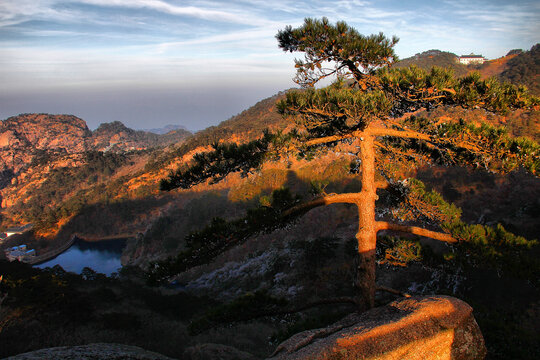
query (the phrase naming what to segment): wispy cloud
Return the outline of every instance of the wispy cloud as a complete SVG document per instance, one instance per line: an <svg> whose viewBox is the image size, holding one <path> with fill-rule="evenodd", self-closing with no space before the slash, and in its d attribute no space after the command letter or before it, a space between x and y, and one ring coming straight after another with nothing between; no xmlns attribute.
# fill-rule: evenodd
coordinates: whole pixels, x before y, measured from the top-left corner
<svg viewBox="0 0 540 360"><path fill-rule="evenodd" d="M59 94L62 89L116 87L134 88L196 86L219 79L220 83L235 84L240 80L258 86L271 83L275 89L292 87L293 55L279 51L274 35L287 25L299 26L305 17L328 17L331 21L344 20L364 34L383 32L388 35L397 35L402 39L397 47L398 55L405 57L433 48L459 53L479 52L488 57L502 56L512 48L528 48L538 41L540 6L539 1L517 0L511 2L480 0L415 1L337 0L19 0L0 0L0 76L5 86L0 91L0 111L3 107L1 91L21 94L55 88Z"/></svg>
<svg viewBox="0 0 540 360"><path fill-rule="evenodd" d="M461 19L465 25L466 24L480 32L489 36L488 32L494 32L498 36L526 36L531 40L538 39L540 32L540 3L524 1L516 2L480 2L459 1L448 2L453 8L457 19Z"/></svg>
<svg viewBox="0 0 540 360"><path fill-rule="evenodd" d="M255 14L240 7L230 9L222 3L210 4L206 7L192 5L188 6L179 6L160 0L74 0L70 1L60 0L43 0L39 1L25 0L3 0L0 4L0 27L10 26L33 20L60 21L70 22L83 19L91 22L99 20L99 8L128 9L138 9L148 11L154 11L159 13L196 19L201 19L221 23L231 23L249 25L259 25L267 20L254 16ZM76 10L79 5L93 6L97 8L93 19L91 13Z"/></svg>
<svg viewBox="0 0 540 360"><path fill-rule="evenodd" d="M11 0L0 1L0 27L15 25L19 23L33 19L59 19L64 17L61 13L53 8L53 4L57 1L53 0L34 1L30 0L19 0L15 1Z"/></svg>
<svg viewBox="0 0 540 360"><path fill-rule="evenodd" d="M161 53L169 50L199 46L204 45L223 45L227 46L234 42L235 47L246 47L250 45L254 45L255 42L263 46L270 41L275 47L275 41L274 36L277 32L272 28L259 28L257 29L243 30L231 32L223 34L208 36L187 40L161 43L154 47Z"/></svg>
<svg viewBox="0 0 540 360"><path fill-rule="evenodd" d="M255 19L250 18L245 11L228 11L212 8L205 8L197 6L177 6L161 0L78 0L82 3L107 7L143 8L157 11L173 15L188 16L208 20L223 22L230 22L242 24L253 24Z"/></svg>

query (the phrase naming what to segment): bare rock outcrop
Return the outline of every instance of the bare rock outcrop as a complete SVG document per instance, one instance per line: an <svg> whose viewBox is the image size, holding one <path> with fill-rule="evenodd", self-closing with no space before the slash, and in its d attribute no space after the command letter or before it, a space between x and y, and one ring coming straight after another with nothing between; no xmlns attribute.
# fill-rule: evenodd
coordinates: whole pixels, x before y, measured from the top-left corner
<svg viewBox="0 0 540 360"><path fill-rule="evenodd" d="M39 151L47 152L76 153L87 150L86 140L93 135L83 120L74 116L68 115L28 114L23 114L0 121L0 171L8 171L17 174L23 167L28 165Z"/></svg>
<svg viewBox="0 0 540 360"><path fill-rule="evenodd" d="M68 153L79 152L86 150L84 140L92 135L85 121L77 117L70 115L28 114L11 117L1 122L0 123L0 133L2 133L0 144L4 146L25 145L29 145L36 149L46 150L55 149L65 149Z"/></svg>
<svg viewBox="0 0 540 360"><path fill-rule="evenodd" d="M325 329L311 330L297 334L278 346L272 359L286 360L293 359L344 359L376 359L380 360L401 359L483 359L487 353L482 335L472 313L472 308L461 300L447 296L428 296L401 299L382 307L376 308L361 314L353 314Z"/></svg>
<svg viewBox="0 0 540 360"><path fill-rule="evenodd" d="M9 357L5 360L33 360L44 359L67 360L99 360L103 359L116 360L124 360L128 359L139 360L173 360L163 355L145 350L139 347L120 344L98 343L80 346L70 346L42 349Z"/></svg>
<svg viewBox="0 0 540 360"><path fill-rule="evenodd" d="M164 146L181 141L190 135L189 131L182 129L176 130L165 135L161 135L129 129L120 122L105 123L93 132L89 130L85 121L73 115L27 114L23 114L0 121L0 171L9 170L16 175L24 167L29 165L36 156L43 155L47 153L74 154L92 150L120 152L139 149L145 149L158 146Z"/></svg>

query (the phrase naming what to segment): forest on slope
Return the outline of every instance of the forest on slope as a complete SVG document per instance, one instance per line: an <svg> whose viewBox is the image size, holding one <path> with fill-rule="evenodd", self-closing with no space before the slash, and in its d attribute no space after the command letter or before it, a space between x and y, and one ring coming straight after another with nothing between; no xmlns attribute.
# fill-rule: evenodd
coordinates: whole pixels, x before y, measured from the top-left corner
<svg viewBox="0 0 540 360"><path fill-rule="evenodd" d="M282 93L262 101L227 121L199 132L183 143L176 140L185 137L185 133L172 135L180 137L159 139L155 134L136 132L118 123L105 124L94 132L90 148L99 152L85 157L78 156L49 158L53 153L34 150L32 165L37 167L13 180L9 169L2 170L7 180L14 183L2 190L3 206L3 228L26 222L35 222L44 228L43 234L51 235L85 206L106 202L106 198L126 199L143 197L151 194L156 195L156 182L163 172L174 168L172 162L199 147L208 146L214 142L229 139L245 142L257 136L264 128L283 129L287 124L274 110L274 103L284 95ZM538 123L538 111L514 112L499 117L481 110L467 111L438 109L430 116L454 118L463 118L467 121L488 122L494 125L504 125L515 136L526 136L538 141L540 135ZM508 56L491 62L502 62L503 66L497 66L498 73L490 74L517 84L527 84L533 91L538 87L537 46L528 51L511 51ZM433 66L452 67L458 76L474 70L489 69L490 65L466 67L455 62L455 55L437 50L431 50L397 62L396 67L414 65L424 69ZM137 147L137 142L147 148L138 154L121 155L122 151ZM65 181L72 184L69 191L64 190L57 193L54 189ZM98 196L96 200L87 200L101 193L117 195ZM112 148L111 154L99 154L108 147ZM84 181L70 181L77 178ZM115 142L110 140L115 135ZM174 144L169 147L163 145Z"/></svg>
<svg viewBox="0 0 540 360"><path fill-rule="evenodd" d="M190 292L168 295L87 272L82 278L64 273L58 268L44 273L2 263L2 272L9 275L17 297L28 299L29 307L21 310L14 301L5 303L23 314L4 327L0 341L12 341L13 347L5 350L7 355L33 348L56 345L66 339L47 336L55 331L39 333L25 322L40 312L39 320L60 327L54 320L54 307L58 305L64 315L87 309L84 325L68 323L76 344L98 328L104 332L94 340L110 339L140 345L173 356L181 356L185 347L203 342L227 343L264 357L276 343L299 330L326 325L351 310L337 306L333 311L317 310L281 319L264 318L260 320L240 322L258 308L271 309L286 297L291 303L346 291L351 281L355 211L346 204L310 212L289 227L246 236L245 242L177 276L173 281L187 288ZM317 194L360 190L357 175L346 172L352 165L338 156L351 150L345 146L316 159L285 158L245 177L233 173L218 184L202 183L190 189L166 193L158 191L159 182L180 165L189 162L195 153L211 149L213 144L233 140L242 144L257 139L263 129L282 130L288 124L275 110L275 102L285 97L279 93L215 127L211 127L173 146L130 153L88 153L80 165L68 166L43 160L31 176L14 185L25 189L28 197L3 210L5 224L36 222L38 231L12 241L35 242L40 250L53 246L75 233L108 235L120 232L141 233L137 238L131 239L125 253L125 262L146 267L149 261L164 259L197 244L206 234L231 228L242 230L250 210L268 207L274 199L271 190L285 186L293 194L308 199ZM525 251L510 248L508 253L471 256L470 249L450 246L438 247L421 239L409 240L388 235L377 248L380 284L414 294L447 293L464 298L478 310L477 316L495 358L529 356L539 349L534 345L535 319L538 314L536 263L528 270L512 259L512 254L529 260L538 254L538 247ZM519 169L505 176L463 167L436 167L425 165L417 168L405 166L395 170L405 177L417 177L425 183L427 194L442 201L452 202L463 210L462 221L497 227L500 222L508 230L532 240L539 232L539 180ZM487 111L441 108L416 114L434 121L484 123L509 126L511 136L527 136L538 140L538 109L495 115ZM33 289L48 289L46 305L36 305ZM125 280L140 272L139 268L126 266L120 277ZM175 339L157 334L177 334L183 343L172 349L166 341ZM32 344L22 344L16 340L24 332L38 339ZM126 298L134 299L129 308L124 308ZM388 295L379 295L378 302L387 302ZM95 304L82 300L89 293ZM84 187L72 187L82 181Z"/></svg>
<svg viewBox="0 0 540 360"><path fill-rule="evenodd" d="M509 60L506 67L499 76L502 79L515 84L519 84L527 86L532 93L536 94L540 94L540 82L539 78L540 68L540 44L535 44L529 51L521 52L517 52L516 56Z"/></svg>
<svg viewBox="0 0 540 360"><path fill-rule="evenodd" d="M538 241L510 234L502 224L482 225L485 214L467 224L461 218L461 210L446 202L439 194L404 172L417 170L420 164L438 163L455 166L461 162L469 165L472 175L485 169L504 175L506 171L526 170L523 175L537 184L538 143L526 138L511 139L503 129L455 118L424 119L415 114L423 108L484 108L490 112L506 114L517 108L533 112L538 110L538 98L529 95L525 88L500 83L492 78L484 79L476 72L455 80L450 70L435 68L427 71L414 67L388 70L385 66L393 60L391 49L398 39L387 39L382 34L363 37L342 22L332 25L325 19L306 19L303 27L295 29L289 27L279 32L277 38L283 50L306 52L304 60L295 60L297 72L296 81L307 88L303 91L290 92L278 105L280 112L294 121L295 131L274 134L267 132L259 139L243 144L214 144L208 151L195 155L190 165L183 165L161 182L162 190L191 189L208 180L212 183L221 183L231 172L249 175L252 170L261 171L267 163L290 162L295 156L308 162L322 159L331 154L344 158L352 157L350 173L358 172L362 179L361 190L330 191L313 184L319 190L318 195L310 201L276 186L270 198L261 199L261 205L237 220L214 219L209 226L186 237L186 248L169 259L152 264L148 270L152 282L168 282L177 275L183 277L190 269L214 263L221 255L241 246L263 229L271 233L283 222L298 212L302 216L315 207L343 202L358 206L357 261L353 270L357 297L349 301L362 309L373 306L375 289L375 264L385 263L375 261L376 231L383 230L406 232L456 244L443 257L454 271L465 271L463 280L467 282L473 279L475 271L486 270L494 266L501 278L516 276L534 281L539 268L535 255L538 250ZM414 222L438 224L446 234L408 225L396 225L380 220L374 226L373 219L385 219L396 216L403 223ZM318 90L311 87L319 80L336 73L349 75L346 82L342 77L330 86ZM408 202L417 211L391 207L391 197L411 198ZM415 256L405 250L388 249L386 260L393 261L402 256ZM373 146L377 146L377 169L384 175L375 181ZM377 136L411 138L410 142L395 140L374 140ZM466 290L460 295L471 301L485 302ZM528 304L534 309L535 290L529 289ZM321 66L324 61L336 61L335 69ZM460 284L455 284L451 294L457 295ZM482 286L474 281L467 285L476 289ZM490 332L490 346L497 346ZM375 188L382 190L383 197L375 193ZM423 221L416 217L419 213L427 218ZM476 189L469 188L469 194L474 195ZM486 293L495 290L484 287Z"/></svg>

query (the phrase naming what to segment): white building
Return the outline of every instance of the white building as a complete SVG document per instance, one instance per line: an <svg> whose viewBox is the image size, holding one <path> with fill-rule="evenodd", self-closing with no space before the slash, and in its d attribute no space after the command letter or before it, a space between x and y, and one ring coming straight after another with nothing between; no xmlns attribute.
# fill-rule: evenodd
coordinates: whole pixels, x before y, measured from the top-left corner
<svg viewBox="0 0 540 360"><path fill-rule="evenodd" d="M28 260L36 256L36 253L34 249L29 249L28 251L26 245L19 245L21 246L16 246L8 249L4 252L8 260L11 261L17 260L21 261Z"/></svg>
<svg viewBox="0 0 540 360"><path fill-rule="evenodd" d="M30 223L23 226L17 227L8 228L5 232L5 233L7 236L8 237L17 234L21 234L32 229L33 228L33 224Z"/></svg>
<svg viewBox="0 0 540 360"><path fill-rule="evenodd" d="M478 64L482 64L487 60L481 55L475 55L471 53L470 55L463 55L459 57L459 61L461 64L468 65L474 63Z"/></svg>

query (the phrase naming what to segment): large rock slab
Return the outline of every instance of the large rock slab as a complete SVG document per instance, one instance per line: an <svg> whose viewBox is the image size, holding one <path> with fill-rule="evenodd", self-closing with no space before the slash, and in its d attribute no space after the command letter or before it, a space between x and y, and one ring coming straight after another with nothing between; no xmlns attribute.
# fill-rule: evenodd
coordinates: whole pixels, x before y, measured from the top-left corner
<svg viewBox="0 0 540 360"><path fill-rule="evenodd" d="M439 359L483 359L486 354L485 344L480 330L472 314L472 308L461 300L447 296L429 296L405 298L361 314L352 314L328 328L306 331L293 336L278 347L272 359L311 359L375 359L379 360L402 359L412 360Z"/></svg>
<svg viewBox="0 0 540 360"><path fill-rule="evenodd" d="M70 346L42 349L9 357L5 360L40 360L44 359L67 360L100 360L104 359L113 360L124 360L128 359L139 360L172 360L172 359L157 353L151 352L138 347L119 344L101 343L96 343L79 346Z"/></svg>

